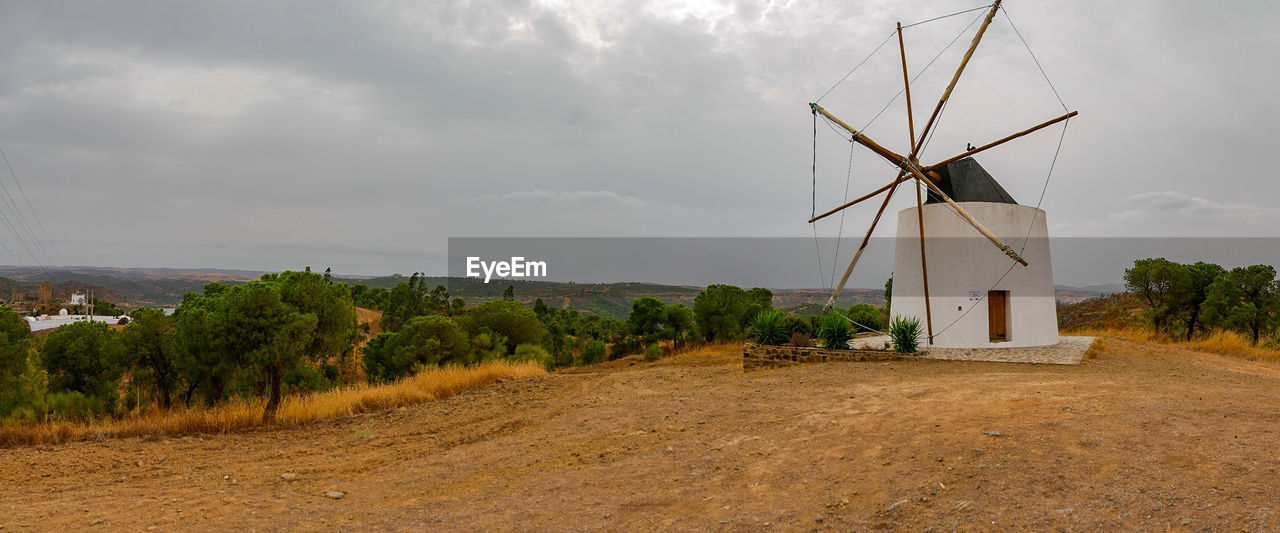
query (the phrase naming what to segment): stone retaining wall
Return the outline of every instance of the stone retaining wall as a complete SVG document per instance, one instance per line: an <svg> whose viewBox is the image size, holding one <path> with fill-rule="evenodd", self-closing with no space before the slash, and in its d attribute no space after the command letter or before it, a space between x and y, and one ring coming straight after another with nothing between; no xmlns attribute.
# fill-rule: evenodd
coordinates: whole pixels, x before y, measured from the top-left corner
<svg viewBox="0 0 1280 533"><path fill-rule="evenodd" d="M892 360L902 358L899 353L881 350L834 350L812 347L774 346L745 343L742 363L744 371L748 371L789 366L797 364L839 361L855 362Z"/></svg>

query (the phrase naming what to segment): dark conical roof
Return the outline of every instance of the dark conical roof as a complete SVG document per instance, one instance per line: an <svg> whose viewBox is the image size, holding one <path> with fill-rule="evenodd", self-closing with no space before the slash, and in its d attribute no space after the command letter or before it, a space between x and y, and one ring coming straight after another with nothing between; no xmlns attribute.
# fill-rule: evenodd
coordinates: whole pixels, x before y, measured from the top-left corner
<svg viewBox="0 0 1280 533"><path fill-rule="evenodd" d="M984 202L1018 204L1003 188L1000 184L971 157L966 157L934 170L942 176L938 187L957 202ZM942 199L929 189L927 203L943 203Z"/></svg>

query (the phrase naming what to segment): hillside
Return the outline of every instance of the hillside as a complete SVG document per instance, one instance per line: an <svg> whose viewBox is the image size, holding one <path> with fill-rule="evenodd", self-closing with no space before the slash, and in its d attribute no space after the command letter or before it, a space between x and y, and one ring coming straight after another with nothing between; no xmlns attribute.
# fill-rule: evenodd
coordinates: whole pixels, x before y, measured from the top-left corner
<svg viewBox="0 0 1280 533"><path fill-rule="evenodd" d="M1280 419L1269 401L1280 386L1280 366L1110 338L1079 367L928 361L818 364L741 374L735 346L647 363L627 359L552 375L541 380L505 382L430 404L297 426L220 435L138 438L0 450L0 479L9 489L5 529L74 530L97 524L110 530L278 530L462 529L597 530L1156 530L1276 530L1280 525L1271 488L1277 480Z"/></svg>
<svg viewBox="0 0 1280 533"><path fill-rule="evenodd" d="M1128 293L1120 293L1070 304L1059 303L1057 311L1060 330L1067 331L1082 329L1135 328L1145 325L1143 313L1146 308L1138 298Z"/></svg>
<svg viewBox="0 0 1280 533"><path fill-rule="evenodd" d="M17 285L7 287L0 282L0 299L8 299L15 290L34 294L38 281L52 281L55 296L63 298L72 291L86 292L91 289L97 298L129 308L141 306L164 307L176 306L187 292L200 292L208 282L217 281L236 283L256 279L261 276L261 272L238 270L200 269L78 267L51 268L48 272L26 267L0 266L0 276L11 278Z"/></svg>

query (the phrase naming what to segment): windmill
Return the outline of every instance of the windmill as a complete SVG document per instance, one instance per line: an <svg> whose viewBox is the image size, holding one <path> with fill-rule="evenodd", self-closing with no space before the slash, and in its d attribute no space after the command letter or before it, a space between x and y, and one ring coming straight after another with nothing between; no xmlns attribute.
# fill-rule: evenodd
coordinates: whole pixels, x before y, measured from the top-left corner
<svg viewBox="0 0 1280 533"><path fill-rule="evenodd" d="M926 250L930 235L925 222L941 211L958 215L967 225L958 233L953 226L943 229L947 236L954 237L975 232L996 247L1007 259L995 254L1002 262L1014 261L1006 275L1017 265L1030 266L1021 250L1014 250L998 233L1012 234L1007 227L1029 221L1028 239L1038 226L1046 239L1038 256L1044 262L1023 285L1034 288L1035 301L1015 316L1029 316L1041 326L1028 335L1019 335L1020 346L1057 343L1056 312L1052 300L1052 275L1048 264L1048 248L1043 213L1037 208L1017 205L972 159L974 155L1077 116L1074 111L977 147L971 146L964 152L930 165L921 165L918 155L982 38L1001 6L1001 0L996 0L989 8L960 63L922 130L916 133L911 100L911 81L908 73L901 22L896 27L901 56L910 146L904 154L889 149L848 124L817 103L809 103L812 113L849 132L852 142L862 145L899 169L898 175L887 184L867 194L810 218L810 224L884 193L884 198L862 240L825 306L831 308L853 272L893 195L903 183L915 180L916 206L899 214L899 249L895 253L895 278L904 266L919 273L919 281L912 278L909 286L922 288L922 297L903 303L922 305L930 345L935 344L933 299L930 295ZM1008 330L1010 289L996 291L994 287L985 294L969 290L967 300L982 303L988 298L989 331L984 339L975 333L953 335L952 345L971 347L1012 340ZM990 252L979 255L967 250L953 249L939 259L949 264L946 300L955 300L961 284L973 285L974 273L955 275L957 270L999 268L1004 265L992 261ZM976 197L955 199L951 195L966 187L964 172L991 185L997 198ZM911 214L918 229L919 253L914 265L904 261L912 256L902 249L903 238L910 223ZM966 305L962 303L941 309L950 321L944 330L962 321L977 304ZM972 212L981 211L999 219L1002 231L993 231ZM898 294L903 278L895 279L894 312L899 311ZM1051 326L1045 322L1046 285ZM928 191L929 206L922 199L921 186ZM951 176L958 163L962 168L959 176ZM941 236L935 219L933 237ZM1003 310L996 309L997 299Z"/></svg>

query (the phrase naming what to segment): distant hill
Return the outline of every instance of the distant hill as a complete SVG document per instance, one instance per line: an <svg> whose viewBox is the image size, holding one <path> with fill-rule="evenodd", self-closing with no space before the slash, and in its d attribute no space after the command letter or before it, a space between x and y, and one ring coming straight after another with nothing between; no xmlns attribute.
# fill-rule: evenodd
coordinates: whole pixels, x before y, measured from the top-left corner
<svg viewBox="0 0 1280 533"><path fill-rule="evenodd" d="M1055 292L1057 303L1062 304L1079 303L1093 299L1105 297L1116 294L1125 292L1125 287L1120 284L1102 284L1098 285L1091 285L1083 287L1075 287L1063 285L1055 285Z"/></svg>
<svg viewBox="0 0 1280 533"><path fill-rule="evenodd" d="M0 299L9 299L14 292L35 293L37 282L48 281L53 283L53 291L56 298L65 299L72 291L85 292L92 290L97 298L128 308L141 306L170 307L178 304L186 292L200 292L207 283L215 281L241 283L259 278L263 272L242 270L204 269L82 267L78 266L51 268L47 271L29 267L0 266L0 276L8 279L10 283L0 282Z"/></svg>
<svg viewBox="0 0 1280 533"><path fill-rule="evenodd" d="M1126 328L1141 326L1144 322L1143 315L1145 307L1139 298L1129 293L1120 293L1101 298L1096 298L1076 303L1059 303L1057 311L1060 330Z"/></svg>

